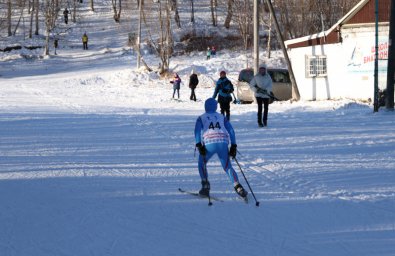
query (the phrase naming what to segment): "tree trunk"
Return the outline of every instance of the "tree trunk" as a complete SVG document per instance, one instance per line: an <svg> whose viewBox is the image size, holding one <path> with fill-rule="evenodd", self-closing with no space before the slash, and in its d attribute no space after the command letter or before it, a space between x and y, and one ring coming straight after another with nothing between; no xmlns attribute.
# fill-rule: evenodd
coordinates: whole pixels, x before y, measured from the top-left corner
<svg viewBox="0 0 395 256"><path fill-rule="evenodd" d="M224 27L228 29L230 28L230 23L232 19L233 15L233 6L234 0L228 0L227 13L227 15L224 23Z"/></svg>
<svg viewBox="0 0 395 256"><path fill-rule="evenodd" d="M114 13L114 18L115 22L119 23L120 21L121 12L122 8L122 4L121 0L112 0L112 5ZM119 10L118 12L117 4L118 2Z"/></svg>
<svg viewBox="0 0 395 256"><path fill-rule="evenodd" d="M72 20L74 24L76 21L76 12L77 6L76 1L78 0L74 0L73 3L73 11Z"/></svg>
<svg viewBox="0 0 395 256"><path fill-rule="evenodd" d="M39 35L39 0L34 0L35 2L35 33L33 34L38 35Z"/></svg>
<svg viewBox="0 0 395 256"><path fill-rule="evenodd" d="M180 18L178 10L178 5L177 0L174 0L174 4L175 16L174 16L176 24L179 29L181 28Z"/></svg>
<svg viewBox="0 0 395 256"><path fill-rule="evenodd" d="M11 0L8 0L7 5L8 9L7 14L7 24L8 36L12 36L11 26L11 22L12 10Z"/></svg>
<svg viewBox="0 0 395 256"><path fill-rule="evenodd" d="M270 12L269 17L269 30L267 42L267 56L270 60L271 56L271 36L272 20L272 15Z"/></svg>
<svg viewBox="0 0 395 256"><path fill-rule="evenodd" d="M194 0L191 0L191 21L190 19L191 23L195 23L194 12Z"/></svg>
<svg viewBox="0 0 395 256"><path fill-rule="evenodd" d="M94 11L94 1L92 0L90 0L90 6L92 11Z"/></svg>
<svg viewBox="0 0 395 256"><path fill-rule="evenodd" d="M32 4L31 5L29 4L31 7L32 8L30 12L30 19L29 32L29 36L27 37L32 38L33 30L33 20L35 7L34 2L34 0L32 2L30 1L28 2Z"/></svg>
<svg viewBox="0 0 395 256"><path fill-rule="evenodd" d="M24 0L23 3L21 13L17 23L14 30L13 35L15 36L21 20L23 16L24 11L26 4L26 0ZM24 28L24 33L25 31L25 26ZM25 34L24 37L25 39ZM24 24L23 25L24 27Z"/></svg>
<svg viewBox="0 0 395 256"><path fill-rule="evenodd" d="M215 11L216 13L215 8L215 6L214 1L216 0L210 0L210 6L212 19L212 23L214 27L217 25L216 22Z"/></svg>

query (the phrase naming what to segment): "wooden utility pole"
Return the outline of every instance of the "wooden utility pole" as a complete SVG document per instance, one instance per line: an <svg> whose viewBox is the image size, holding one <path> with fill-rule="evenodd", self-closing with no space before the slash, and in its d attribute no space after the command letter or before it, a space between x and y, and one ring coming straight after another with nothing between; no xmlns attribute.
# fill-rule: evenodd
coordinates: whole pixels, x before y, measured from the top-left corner
<svg viewBox="0 0 395 256"><path fill-rule="evenodd" d="M285 46L283 37L275 14L274 9L272 5L271 0L266 0L266 2L269 8L269 10L273 18L274 23L278 38L278 40L280 43L285 59L287 63L289 73L292 85L292 99L297 101L300 100L300 96L295 77L293 71L291 63Z"/></svg>
<svg viewBox="0 0 395 256"><path fill-rule="evenodd" d="M254 33L253 31L254 41L254 61L253 66L254 70L254 74L256 74L258 73L259 65L259 11L258 4L259 6L258 0L254 0L253 13L253 20L254 26L253 24Z"/></svg>
<svg viewBox="0 0 395 256"><path fill-rule="evenodd" d="M137 45L137 69L141 68L140 67L141 57L140 47L141 41L141 25L142 7L142 2L143 1L139 0L139 19L138 28Z"/></svg>
<svg viewBox="0 0 395 256"><path fill-rule="evenodd" d="M395 0L392 0L391 3L389 35L389 44L387 72L387 78L386 109L389 110L394 110L394 98L395 66L395 61L394 57L395 53Z"/></svg>

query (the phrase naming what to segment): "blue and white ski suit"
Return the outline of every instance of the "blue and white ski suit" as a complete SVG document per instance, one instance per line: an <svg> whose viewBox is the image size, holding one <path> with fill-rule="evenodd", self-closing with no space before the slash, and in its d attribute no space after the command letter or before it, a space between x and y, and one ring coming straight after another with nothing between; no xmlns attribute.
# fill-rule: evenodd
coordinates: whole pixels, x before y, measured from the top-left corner
<svg viewBox="0 0 395 256"><path fill-rule="evenodd" d="M198 117L195 126L195 139L196 143L202 143L206 149L206 156L199 155L198 167L200 176L202 180L208 180L208 175L206 165L213 155L217 154L224 170L233 184L239 181L237 174L232 167L229 155L228 145L230 140L231 144L236 144L235 134L231 123L221 114L216 112L217 106L217 101L210 97L205 103L205 107L206 113L205 113Z"/></svg>

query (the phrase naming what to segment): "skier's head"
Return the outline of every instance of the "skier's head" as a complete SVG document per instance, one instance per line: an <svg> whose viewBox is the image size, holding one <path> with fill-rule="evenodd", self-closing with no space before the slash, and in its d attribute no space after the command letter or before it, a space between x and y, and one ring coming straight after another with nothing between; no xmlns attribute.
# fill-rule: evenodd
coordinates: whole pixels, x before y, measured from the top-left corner
<svg viewBox="0 0 395 256"><path fill-rule="evenodd" d="M220 76L221 78L226 77L226 73L223 69L220 73Z"/></svg>
<svg viewBox="0 0 395 256"><path fill-rule="evenodd" d="M213 98L208 98L205 102L205 111L208 113L212 113L216 112L217 108L217 104L218 104L216 100Z"/></svg>
<svg viewBox="0 0 395 256"><path fill-rule="evenodd" d="M263 63L264 64L260 64L259 67L259 73L262 75L266 74L267 69L267 65Z"/></svg>

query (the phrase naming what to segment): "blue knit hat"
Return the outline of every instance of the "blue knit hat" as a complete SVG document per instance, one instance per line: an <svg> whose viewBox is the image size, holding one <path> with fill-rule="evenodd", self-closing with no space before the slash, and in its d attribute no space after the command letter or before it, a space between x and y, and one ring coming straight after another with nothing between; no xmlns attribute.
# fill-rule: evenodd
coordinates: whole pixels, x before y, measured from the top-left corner
<svg viewBox="0 0 395 256"><path fill-rule="evenodd" d="M212 113L216 112L217 108L217 104L218 104L216 100L213 98L208 98L205 102L205 111L208 113Z"/></svg>

